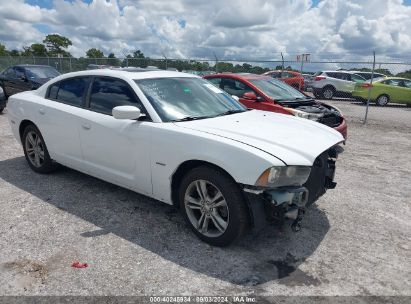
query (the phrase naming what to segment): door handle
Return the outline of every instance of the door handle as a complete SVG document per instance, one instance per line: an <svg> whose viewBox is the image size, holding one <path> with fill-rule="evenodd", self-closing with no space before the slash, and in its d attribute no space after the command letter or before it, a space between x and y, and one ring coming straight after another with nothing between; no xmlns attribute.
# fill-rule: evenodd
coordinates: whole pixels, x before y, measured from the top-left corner
<svg viewBox="0 0 411 304"><path fill-rule="evenodd" d="M91 125L88 123L83 123L82 126L83 129L87 130L91 129Z"/></svg>
<svg viewBox="0 0 411 304"><path fill-rule="evenodd" d="M43 115L45 114L45 110L41 108L40 107L39 112L42 116Z"/></svg>

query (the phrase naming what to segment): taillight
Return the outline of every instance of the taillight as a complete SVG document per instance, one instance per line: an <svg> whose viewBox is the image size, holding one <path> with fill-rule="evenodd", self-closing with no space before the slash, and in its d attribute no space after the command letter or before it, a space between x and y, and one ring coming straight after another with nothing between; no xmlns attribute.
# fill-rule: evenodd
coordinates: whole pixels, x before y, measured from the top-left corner
<svg viewBox="0 0 411 304"><path fill-rule="evenodd" d="M326 77L324 76L316 76L314 79L314 81L318 81L326 79Z"/></svg>
<svg viewBox="0 0 411 304"><path fill-rule="evenodd" d="M363 88L371 88L374 86L372 84L368 83L364 83L360 86Z"/></svg>

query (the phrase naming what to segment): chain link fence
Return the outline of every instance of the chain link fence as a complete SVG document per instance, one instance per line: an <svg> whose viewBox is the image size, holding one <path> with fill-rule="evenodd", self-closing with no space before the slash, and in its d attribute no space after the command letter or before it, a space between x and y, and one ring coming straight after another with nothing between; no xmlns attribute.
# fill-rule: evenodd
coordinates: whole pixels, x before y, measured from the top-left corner
<svg viewBox="0 0 411 304"><path fill-rule="evenodd" d="M365 103L377 103L380 96L386 93L381 93L375 97L377 90L373 85L367 85L370 81L371 75L374 75L374 79L381 76L396 77L411 79L411 61L387 59L374 61L369 55L370 60L357 61L353 60L346 61L338 59L336 54L322 57L316 56L307 56L303 54L293 60L288 59L284 60L228 60L216 58L210 59L179 59L157 58L83 58L65 57L61 58L51 57L36 57L12 56L0 57L0 71L12 65L24 64L48 65L54 67L61 73L108 67L136 67L147 68L147 67L180 71L196 74L201 76L220 72L261 74L273 70L283 70L281 79L287 81L287 70L299 72L303 74L305 84L302 89L319 98L329 99L334 98L353 98ZM409 88L411 91L411 81L406 80L392 83L393 86ZM411 93L404 93L407 100L402 100L406 105L411 105ZM387 95L390 102L400 101L396 97ZM357 76L349 76L353 74L360 75L363 79L359 82ZM356 95L358 90L362 91L360 97ZM324 77L329 79L325 81Z"/></svg>

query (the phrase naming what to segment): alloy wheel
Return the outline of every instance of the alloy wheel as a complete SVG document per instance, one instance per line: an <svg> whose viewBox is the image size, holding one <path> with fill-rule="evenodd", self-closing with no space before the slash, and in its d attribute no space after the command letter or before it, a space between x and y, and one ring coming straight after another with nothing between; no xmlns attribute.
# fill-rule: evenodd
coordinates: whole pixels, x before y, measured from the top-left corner
<svg viewBox="0 0 411 304"><path fill-rule="evenodd" d="M326 89L323 94L326 99L331 99L333 96L333 91L330 89Z"/></svg>
<svg viewBox="0 0 411 304"><path fill-rule="evenodd" d="M184 203L187 215L190 222L196 230L205 236L210 237L220 237L226 230L229 223L229 211L227 203L221 191L213 184L205 180L194 180L187 188L184 198Z"/></svg>
<svg viewBox="0 0 411 304"><path fill-rule="evenodd" d="M36 132L32 131L29 131L25 139L25 146L27 154L28 157L32 165L38 168L40 168L44 163L45 156L43 143L40 137Z"/></svg>

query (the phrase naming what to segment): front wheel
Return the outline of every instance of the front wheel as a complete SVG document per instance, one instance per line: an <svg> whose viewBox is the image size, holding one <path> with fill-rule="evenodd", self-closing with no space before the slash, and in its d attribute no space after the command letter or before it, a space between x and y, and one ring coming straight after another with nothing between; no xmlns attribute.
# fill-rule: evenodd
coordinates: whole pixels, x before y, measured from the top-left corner
<svg viewBox="0 0 411 304"><path fill-rule="evenodd" d="M38 173L49 173L53 171L55 167L51 158L48 152L46 145L42 136L40 132L36 126L32 125L28 125L24 130L23 134L22 139L23 148L26 159L29 165L32 170Z"/></svg>
<svg viewBox="0 0 411 304"><path fill-rule="evenodd" d="M226 246L230 244L242 235L247 230L249 219L249 215L244 196L236 183L225 173L217 169L205 166L194 168L183 178L180 188L180 206L186 220L196 235L202 240L212 245L219 246Z"/></svg>
<svg viewBox="0 0 411 304"><path fill-rule="evenodd" d="M2 113L4 109L2 106L0 109L0 113Z"/></svg>

